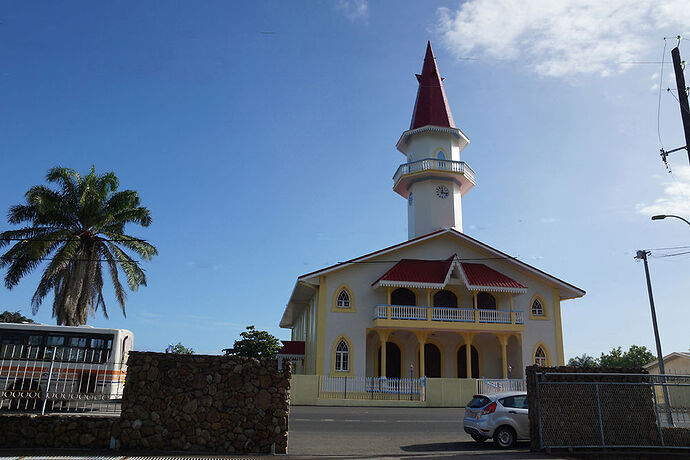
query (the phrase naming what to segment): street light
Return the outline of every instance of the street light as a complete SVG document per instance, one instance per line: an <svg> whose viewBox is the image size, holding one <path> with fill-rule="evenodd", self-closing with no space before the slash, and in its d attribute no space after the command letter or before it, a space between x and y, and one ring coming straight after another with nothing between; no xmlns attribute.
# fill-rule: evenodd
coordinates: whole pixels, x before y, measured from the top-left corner
<svg viewBox="0 0 690 460"><path fill-rule="evenodd" d="M690 221L689 221L684 218L680 216L674 215L655 215L651 217L651 220L662 220L668 217L671 217L679 219L690 225Z"/></svg>

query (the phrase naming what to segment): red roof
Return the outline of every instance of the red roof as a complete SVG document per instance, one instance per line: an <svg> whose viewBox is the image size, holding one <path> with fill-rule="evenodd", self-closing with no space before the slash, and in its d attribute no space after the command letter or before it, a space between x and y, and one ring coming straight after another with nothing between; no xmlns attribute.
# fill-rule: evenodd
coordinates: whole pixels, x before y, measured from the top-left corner
<svg viewBox="0 0 690 460"><path fill-rule="evenodd" d="M524 285L501 273L483 264L473 263L461 263L464 272L469 286L506 288L513 289L528 289Z"/></svg>
<svg viewBox="0 0 690 460"><path fill-rule="evenodd" d="M371 285L374 285L382 281L398 283L413 283L445 285L449 273L458 256L454 254L446 260L432 260L402 259ZM460 262L468 287L477 287L511 289L528 289L524 285L501 273L483 264Z"/></svg>
<svg viewBox="0 0 690 460"><path fill-rule="evenodd" d="M455 257L455 253L454 255L445 260L431 260L403 259L395 264L394 266L378 279L373 284L383 281L422 283L437 284L445 284L447 275Z"/></svg>
<svg viewBox="0 0 690 460"><path fill-rule="evenodd" d="M430 43L428 42L421 75L416 75L419 85L418 91L410 127L410 129L414 129L428 125L455 128L451 112L446 97L441 78L439 74L435 59Z"/></svg>
<svg viewBox="0 0 690 460"><path fill-rule="evenodd" d="M283 346L278 352L279 355L305 355L305 341L281 341L283 344Z"/></svg>

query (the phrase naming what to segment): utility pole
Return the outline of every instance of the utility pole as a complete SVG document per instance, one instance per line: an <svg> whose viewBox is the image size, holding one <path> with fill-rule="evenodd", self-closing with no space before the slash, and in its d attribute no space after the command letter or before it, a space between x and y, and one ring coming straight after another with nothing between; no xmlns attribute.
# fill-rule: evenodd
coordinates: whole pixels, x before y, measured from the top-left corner
<svg viewBox="0 0 690 460"><path fill-rule="evenodd" d="M650 252L645 250L638 250L635 258L643 260L645 271L647 287L651 311L653 327L655 338L657 355L659 366L660 374L665 375L665 369L664 365L660 339L658 330L656 313L655 308L650 277L648 266L648 261L647 257ZM670 426L673 426L673 422L665 376L662 377L662 387L664 396L664 400L667 410L668 422Z"/></svg>
<svg viewBox="0 0 690 460"><path fill-rule="evenodd" d="M684 63L681 62L679 48L675 47L671 52L677 87L678 97L680 108L685 140L686 142L685 147L688 154L688 160L690 163L690 108L688 102L688 95L683 72Z"/></svg>

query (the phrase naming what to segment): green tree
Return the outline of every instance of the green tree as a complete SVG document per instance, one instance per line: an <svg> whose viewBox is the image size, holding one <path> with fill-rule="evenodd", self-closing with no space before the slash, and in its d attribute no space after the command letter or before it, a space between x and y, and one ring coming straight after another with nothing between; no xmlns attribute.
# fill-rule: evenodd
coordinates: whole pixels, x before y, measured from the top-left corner
<svg viewBox="0 0 690 460"><path fill-rule="evenodd" d="M191 355L194 354L194 350L191 348L186 347L180 342L177 343L177 344L172 347L172 353L175 354Z"/></svg>
<svg viewBox="0 0 690 460"><path fill-rule="evenodd" d="M602 353L599 359L599 365L602 367L617 367L638 368L650 363L656 359L655 355L643 346L632 345L627 352L623 352L621 347L613 348L609 354Z"/></svg>
<svg viewBox="0 0 690 460"><path fill-rule="evenodd" d="M572 367L589 368L597 367L599 364L597 359L593 357L586 354L581 355L583 356L577 356L569 360L567 365Z"/></svg>
<svg viewBox="0 0 690 460"><path fill-rule="evenodd" d="M22 315L21 315L19 311L11 312L7 310L0 314L0 323L33 323L33 320Z"/></svg>
<svg viewBox="0 0 690 460"><path fill-rule="evenodd" d="M113 172L97 175L94 168L84 177L71 169L58 167L48 170L45 180L57 186L57 190L41 185L31 187L25 195L26 203L10 207L8 221L15 225L25 224L23 228L0 233L0 248L13 244L0 258L0 268L6 268L5 285L10 290L45 260L49 261L32 299L32 310L35 315L45 296L54 291L53 313L58 325L81 325L86 323L88 314L92 315L99 307L108 318L103 292L102 262L106 263L118 302L124 315L126 294L119 280L118 269L123 272L131 290L136 291L140 285L146 285L146 277L141 267L125 250L131 251L148 261L158 252L153 245L124 233L125 225L132 223L147 227L152 223L149 210L141 205L137 192L130 190L117 191L120 182Z"/></svg>
<svg viewBox="0 0 690 460"><path fill-rule="evenodd" d="M232 355L257 358L258 359L272 359L276 357L278 351L281 347L280 341L275 337L266 331L259 331L252 325L245 328L248 329L240 334L241 339L235 341L232 348L223 349L225 355Z"/></svg>

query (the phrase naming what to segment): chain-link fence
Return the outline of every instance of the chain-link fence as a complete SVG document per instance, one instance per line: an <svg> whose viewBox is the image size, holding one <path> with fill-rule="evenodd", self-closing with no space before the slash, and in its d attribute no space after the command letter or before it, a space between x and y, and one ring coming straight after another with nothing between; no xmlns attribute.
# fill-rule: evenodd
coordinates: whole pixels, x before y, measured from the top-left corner
<svg viewBox="0 0 690 460"><path fill-rule="evenodd" d="M581 373L536 372L536 406L538 422L538 439L540 448L660 448L690 448L690 376L680 375L669 375Z"/></svg>

